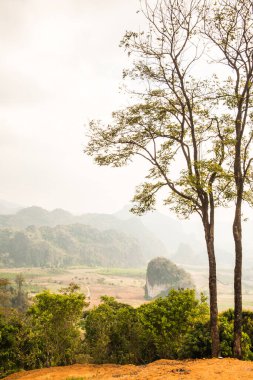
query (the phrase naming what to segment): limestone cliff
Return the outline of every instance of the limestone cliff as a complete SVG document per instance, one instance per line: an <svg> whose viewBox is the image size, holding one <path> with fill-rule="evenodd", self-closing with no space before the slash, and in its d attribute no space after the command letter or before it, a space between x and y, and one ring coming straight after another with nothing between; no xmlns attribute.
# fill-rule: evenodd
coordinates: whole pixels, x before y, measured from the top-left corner
<svg viewBox="0 0 253 380"><path fill-rule="evenodd" d="M147 269L146 277L145 294L146 298L151 299L159 295L163 295L167 293L172 288L176 289L183 288L194 288L194 284L192 280L190 275L184 270L180 268L169 260L163 257L157 257L149 262Z"/></svg>

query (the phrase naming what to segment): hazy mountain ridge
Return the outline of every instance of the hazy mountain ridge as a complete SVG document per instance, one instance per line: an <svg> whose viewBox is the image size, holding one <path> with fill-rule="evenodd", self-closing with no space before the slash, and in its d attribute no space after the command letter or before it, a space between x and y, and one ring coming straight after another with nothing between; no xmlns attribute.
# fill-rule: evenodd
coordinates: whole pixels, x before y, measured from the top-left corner
<svg viewBox="0 0 253 380"><path fill-rule="evenodd" d="M38 240L40 245L39 252L34 254L41 257L42 246L45 251L48 258L50 254L56 259L49 260L44 258L40 264L36 261L35 265L72 265L80 263L87 265L114 266L142 266L146 264L148 260L158 255L162 255L167 256L167 251L163 244L136 218L131 218L125 221L120 220L113 215L103 214L85 214L78 216L73 215L65 210L57 209L51 212L39 207L33 206L19 211L14 215L0 215L0 225L2 235L6 235L8 230L10 234L15 233L19 236L23 236L21 240L29 240L27 248L31 255L38 251ZM94 248L89 250L91 256L95 255L94 260L86 254L84 255L85 259L80 260L80 253L77 248L80 242L71 245L77 227L72 227L77 225L82 226L84 235L87 239L87 232L89 228L93 231L92 236L95 240L88 243ZM22 266L22 259L17 259L18 249L16 246L13 260L13 251L9 259L9 264L6 253L10 253L8 250L9 246L4 249L4 243L0 239L0 251L2 254L2 262L6 265L14 265L14 263ZM118 259L110 259L109 245L111 244L111 251L118 255ZM99 246L96 242L96 236L99 236L104 245ZM56 246L53 236L57 233L57 242ZM20 249L20 257L27 254ZM66 230L69 235L67 240L66 236ZM27 259L27 263L34 260ZM36 236L39 238L35 244ZM74 258L76 253L76 263ZM67 259L70 254L71 258ZM77 239L81 239L81 235Z"/></svg>
<svg viewBox="0 0 253 380"><path fill-rule="evenodd" d="M169 253L169 259L182 266L186 265L201 266L208 267L208 261L204 237L203 227L199 219L183 220L177 219L156 211L148 213L141 217L135 216L141 220L145 227L149 229L165 246ZM232 233L232 229L233 213L230 221L227 214L223 219L221 213L225 210L219 210L219 214L215 226L215 244L217 263L218 267L234 267L234 245ZM253 267L253 258L252 254L253 248L253 241L251 237L253 226L252 220L243 223L243 233L244 265ZM125 220L130 217L129 206L126 206L114 215Z"/></svg>
<svg viewBox="0 0 253 380"><path fill-rule="evenodd" d="M23 267L36 266L57 267L77 265L99 266L110 267L139 267L145 265L146 260L143 256L141 248L136 239L132 238L127 235L114 230L101 231L90 226L79 224L50 227L46 226L42 227L29 226L24 230L16 230L12 228L4 228L0 229L0 263L4 266L12 266Z"/></svg>
<svg viewBox="0 0 253 380"><path fill-rule="evenodd" d="M130 240L135 240L141 253L144 263L157 256L163 256L169 258L178 265L191 265L208 266L204 237L201 224L197 221L186 221L172 218L171 216L162 214L158 212L149 213L141 217L135 216L129 212L129 207L127 206L115 214L107 214L89 213L81 215L74 215L62 209L56 209L52 211L48 211L42 208L34 206L20 210L15 215L0 215L0 228L8 228L24 229L31 225L38 227L47 226L52 228L58 225L84 224L92 227L100 231L113 230L128 236ZM234 264L234 254L233 243L230 224L226 221L222 222L218 221L216 228L216 239L215 239L217 262L219 267L227 266L232 267ZM251 236L252 222L250 221L244 224L244 261L247 266L253 266L253 261L251 254L253 245L251 241Z"/></svg>

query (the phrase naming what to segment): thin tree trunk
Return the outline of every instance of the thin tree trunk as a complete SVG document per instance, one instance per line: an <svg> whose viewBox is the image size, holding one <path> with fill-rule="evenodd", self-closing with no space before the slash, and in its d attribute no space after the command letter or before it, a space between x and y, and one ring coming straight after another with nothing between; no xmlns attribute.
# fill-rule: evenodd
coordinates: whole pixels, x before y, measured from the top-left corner
<svg viewBox="0 0 253 380"><path fill-rule="evenodd" d="M214 248L214 225L209 223L208 220L204 220L205 236L209 262L209 284L210 306L210 323L211 337L212 353L212 357L218 357L220 354L220 342L218 324L218 315L217 292L217 285L216 266L216 262Z"/></svg>
<svg viewBox="0 0 253 380"><path fill-rule="evenodd" d="M241 345L242 331L242 259L242 232L241 217L242 201L244 186L244 181L242 171L241 153L242 145L242 113L241 108L238 111L236 122L236 142L235 149L234 172L234 177L237 191L236 198L236 202L234 219L233 226L233 233L235 248L235 257L234 280L234 332L233 353L236 358L241 359L242 355Z"/></svg>
<svg viewBox="0 0 253 380"><path fill-rule="evenodd" d="M242 200L240 196L237 201L234 220L233 227L233 232L235 247L235 257L234 280L234 334L233 353L236 358L241 359L242 357L241 343L242 333L242 238L241 215L241 206Z"/></svg>

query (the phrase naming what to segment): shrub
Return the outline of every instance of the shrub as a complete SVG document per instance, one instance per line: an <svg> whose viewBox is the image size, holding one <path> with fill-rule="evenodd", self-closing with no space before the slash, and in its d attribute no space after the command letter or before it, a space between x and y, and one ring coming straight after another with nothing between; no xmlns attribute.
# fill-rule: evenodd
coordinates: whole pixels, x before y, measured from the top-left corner
<svg viewBox="0 0 253 380"><path fill-rule="evenodd" d="M220 324L221 351L221 355L225 357L233 357L233 341L234 319L234 310L230 309L222 313L221 313L219 318ZM253 313L249 311L243 311L242 314L242 356L244 360L253 360Z"/></svg>
<svg viewBox="0 0 253 380"><path fill-rule="evenodd" d="M100 363L104 363L108 362L121 364L130 363L138 364L143 362L142 358L143 346L143 337L144 333L142 324L139 322L136 309L128 305L117 302L113 297L102 297L102 303L87 313L84 321L86 349L88 354L93 358L93 362Z"/></svg>
<svg viewBox="0 0 253 380"><path fill-rule="evenodd" d="M197 324L207 323L209 316L209 309L204 296L199 301L196 297L194 290L187 289L185 290L171 290L167 297L158 299L147 304L141 306L138 311L139 316L142 323L152 337L156 350L156 357L174 359L188 357L192 357L192 353L188 350L195 345L196 337L195 328ZM193 354L196 356L197 352Z"/></svg>

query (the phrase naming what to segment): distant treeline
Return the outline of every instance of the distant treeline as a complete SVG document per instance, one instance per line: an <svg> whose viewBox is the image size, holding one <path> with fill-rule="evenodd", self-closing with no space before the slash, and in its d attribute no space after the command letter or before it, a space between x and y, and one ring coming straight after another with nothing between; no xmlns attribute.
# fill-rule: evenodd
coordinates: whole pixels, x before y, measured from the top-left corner
<svg viewBox="0 0 253 380"><path fill-rule="evenodd" d="M209 326L209 307L204 297L197 299L194 290L171 290L166 297L160 298L136 308L117 302L114 298L106 296L102 297L100 305L88 311L84 296L75 284L70 284L68 288L62 289L58 295L47 290L37 295L31 304L22 303L14 307L6 304L0 308L0 375L3 376L9 373L23 369L31 369L77 363L90 363L145 364L161 358L174 359L211 357L211 348ZM219 315L221 346L221 356L232 356L233 328L233 313L231 309ZM253 360L253 312L243 312L243 359ZM13 294L9 290L9 285L3 281L0 285L0 300L11 298ZM21 283L17 279L16 284L16 296Z"/></svg>
<svg viewBox="0 0 253 380"><path fill-rule="evenodd" d="M41 267L45 266L50 267L57 267L75 265L102 266L109 267L134 267L143 265L145 262L140 246L135 238L126 235L120 232L113 230L100 231L87 225L77 224L52 227L38 227L32 226L28 227L24 230L17 230L13 228L8 228L0 229L0 264L3 266L12 266L17 267L30 266Z"/></svg>

